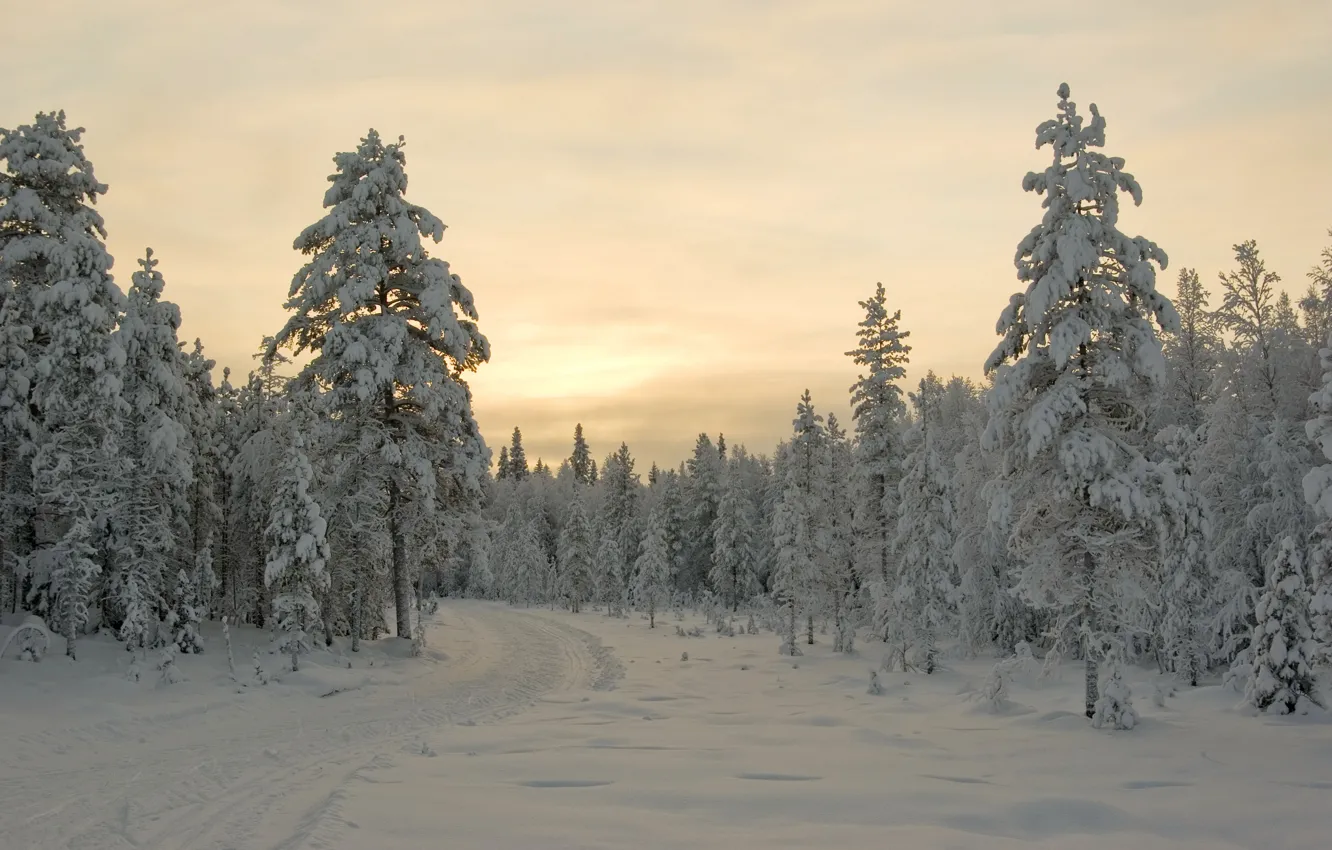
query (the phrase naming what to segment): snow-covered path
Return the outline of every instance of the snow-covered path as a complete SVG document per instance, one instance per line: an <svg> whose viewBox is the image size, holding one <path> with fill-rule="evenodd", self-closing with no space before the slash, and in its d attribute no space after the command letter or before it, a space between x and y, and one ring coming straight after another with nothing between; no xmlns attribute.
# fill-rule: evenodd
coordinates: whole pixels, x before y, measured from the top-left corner
<svg viewBox="0 0 1332 850"><path fill-rule="evenodd" d="M638 614L623 620L449 599L434 620L425 659L405 657L407 643L390 638L367 646L348 670L337 654L318 652L268 686L258 686L247 662L232 683L219 633L209 632L208 654L181 661L189 681L169 686L126 680L127 653L109 638L86 641L78 663L0 661L0 850L422 850L580 850L813 847L978 850L1326 850L1332 824L1327 804L1332 717L1257 718L1235 708L1240 696L1214 682L1153 703L1154 669L1131 670L1142 724L1131 732L1094 731L1081 715L1081 671L1073 664L1047 679L1030 670L1015 673L1010 702L997 711L975 699L993 659L949 659L936 675L885 673L881 695L865 692L882 647L866 642L854 657L835 654L823 635L797 659L781 656L772 633L719 635L698 617L664 613L653 630ZM266 653L267 634L248 629L236 633L238 661L258 655L274 671L284 660Z"/></svg>
<svg viewBox="0 0 1332 850"><path fill-rule="evenodd" d="M177 685L153 695L151 686L122 682L150 698L128 708L79 699L89 686L69 677L68 663L56 657L36 667L65 667L63 677L34 681L0 680L0 791L0 848L89 849L150 848L208 850L318 846L318 828L333 824L343 787L365 768L383 764L391 754L422 747L422 735L442 725L488 722L521 711L542 696L569 689L605 687L614 681L619 666L591 635L550 619L491 605L452 603L431 628L430 642L442 650L421 661L380 656L380 672L326 670L326 674L355 672L352 689L319 698L328 689L317 667L264 688ZM213 665L219 664L220 640L209 644ZM99 684L122 684L107 674Z"/></svg>

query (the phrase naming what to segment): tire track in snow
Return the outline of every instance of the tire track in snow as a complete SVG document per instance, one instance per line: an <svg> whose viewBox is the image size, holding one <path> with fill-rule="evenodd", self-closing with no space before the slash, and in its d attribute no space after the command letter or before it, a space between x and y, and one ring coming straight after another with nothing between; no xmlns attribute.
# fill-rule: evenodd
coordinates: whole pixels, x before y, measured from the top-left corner
<svg viewBox="0 0 1332 850"><path fill-rule="evenodd" d="M347 692L323 701L295 695L248 711L243 703L203 714L195 711L165 713L111 726L106 723L39 733L19 741L28 757L57 741L116 742L113 756L70 746L52 770L6 770L13 778L0 780L0 834L17 847L186 850L238 850L274 847L297 850L315 835L349 828L337 815L343 787L423 733L448 724L493 722L523 711L546 694L580 687L610 688L623 670L595 637L550 619L482 603L450 603L440 610L455 637L441 639L436 626L434 638L456 654L436 670L403 683Z"/></svg>

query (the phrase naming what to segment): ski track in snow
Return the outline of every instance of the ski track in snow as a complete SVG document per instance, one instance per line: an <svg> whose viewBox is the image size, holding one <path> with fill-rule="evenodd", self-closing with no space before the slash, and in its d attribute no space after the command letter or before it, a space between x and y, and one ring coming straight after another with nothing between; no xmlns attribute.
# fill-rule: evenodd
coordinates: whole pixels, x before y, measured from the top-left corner
<svg viewBox="0 0 1332 850"><path fill-rule="evenodd" d="M282 850L321 846L336 831L357 829L338 815L347 783L369 780L366 769L385 768L399 752L421 753L421 737L441 725L490 723L521 712L545 695L578 688L608 689L623 672L619 662L593 635L549 619L491 605L449 605L448 639L434 638L449 657L402 687L370 688L276 704L290 710L273 713L271 700L252 706L242 701L35 732L7 728L0 754L0 843L3 847L84 850L247 850L261 847Z"/></svg>

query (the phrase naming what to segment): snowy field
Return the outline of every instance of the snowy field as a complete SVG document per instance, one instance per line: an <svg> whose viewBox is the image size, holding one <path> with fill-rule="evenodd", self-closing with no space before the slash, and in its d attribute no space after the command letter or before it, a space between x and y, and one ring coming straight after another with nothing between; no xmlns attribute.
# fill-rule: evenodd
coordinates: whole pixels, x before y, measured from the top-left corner
<svg viewBox="0 0 1332 850"><path fill-rule="evenodd" d="M1009 710L996 716L970 696L990 669L986 661L958 663L932 677L900 673L883 676L884 694L866 693L878 648L862 642L859 657L833 656L827 636L798 659L781 658L773 634L682 638L674 630L704 623L665 614L654 631L635 615L627 621L450 600L434 618L427 659L411 659L397 640L380 641L352 659L350 670L336 654L316 653L295 675L265 651L261 659L276 680L263 687L253 681L251 652L266 636L249 629L234 633L240 688L228 676L221 635L211 623L207 655L180 661L188 681L171 686L125 680L128 655L115 642L85 641L76 670L60 656L35 664L0 661L0 849L417 850L424 848L1047 848L1319 848L1332 847L1332 725L1325 720L1252 717L1234 708L1240 697L1216 686L1181 692L1158 708L1150 699L1155 673L1135 670L1133 683L1142 724L1131 732L1094 731L1081 716L1081 672L1071 666L1060 681L1018 676Z"/></svg>

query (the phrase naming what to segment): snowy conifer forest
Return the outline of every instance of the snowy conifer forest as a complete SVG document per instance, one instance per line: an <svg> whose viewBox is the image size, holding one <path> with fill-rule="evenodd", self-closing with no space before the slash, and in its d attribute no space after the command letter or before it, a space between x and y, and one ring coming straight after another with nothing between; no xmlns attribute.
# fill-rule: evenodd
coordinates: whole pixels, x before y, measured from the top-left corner
<svg viewBox="0 0 1332 850"><path fill-rule="evenodd" d="M789 436L777 445L744 446L706 429L679 466L640 463L629 444L591 446L573 421L567 457L530 457L520 428L482 437L467 378L491 359L484 323L487 281L465 282L449 265L445 223L408 186L405 140L371 131L334 157L327 191L293 244L290 285L273 284L288 319L256 335L253 372L217 371L203 341L182 339L170 268L151 251L113 265L97 200L109 190L94 169L98 132L57 111L0 131L0 600L7 635L29 622L46 627L0 653L0 691L19 657L93 676L84 648L117 648L126 679L154 681L153 699L168 699L196 655L225 658L228 686L254 691L274 679L379 661L396 676L444 663L477 636L447 626L495 609L528 624L524 647L566 639L577 623L669 642L668 665L695 665L714 648L689 636L748 641L751 661L793 674L829 655L855 660L857 699L923 687L962 668L982 671L962 698L1005 717L1015 683L1065 693L1083 738L1140 735L1147 704L1208 687L1255 729L1281 715L1325 718L1332 668L1332 241L1302 269L1273 269L1237 221L1231 266L1197 269L1131 228L1135 206L1169 201L1144 193L1100 112L1060 85L1047 118L1031 115L1040 167L1020 180L1031 207L1031 230L1013 234L1015 280L993 283L994 351L972 376L942 376L913 366L912 319L894 305L895 281L866 282L858 326L846 328L846 360L858 375L843 399L792 393ZM583 633L598 662L603 690L626 673L611 638ZM526 682L539 681L551 657L514 651ZM819 779L815 764L741 778ZM369 687L319 681L315 698ZM827 411L850 404L849 422Z"/></svg>

